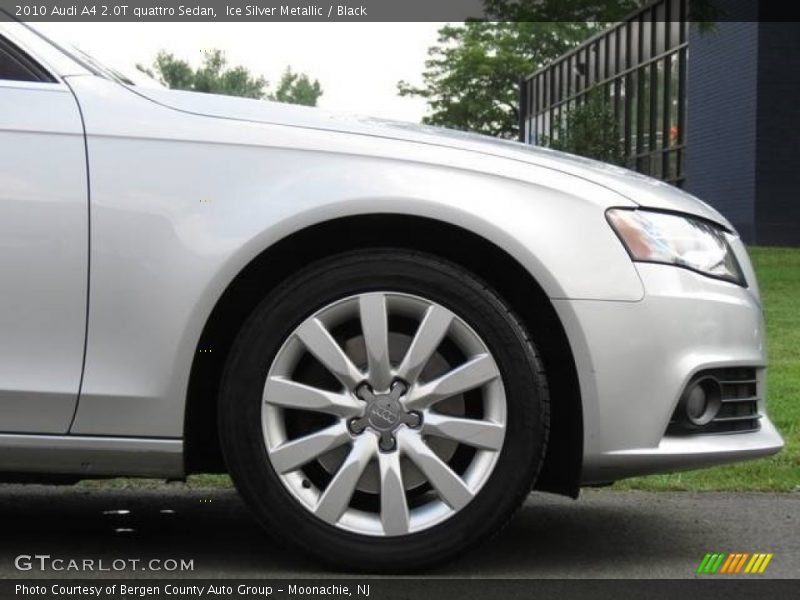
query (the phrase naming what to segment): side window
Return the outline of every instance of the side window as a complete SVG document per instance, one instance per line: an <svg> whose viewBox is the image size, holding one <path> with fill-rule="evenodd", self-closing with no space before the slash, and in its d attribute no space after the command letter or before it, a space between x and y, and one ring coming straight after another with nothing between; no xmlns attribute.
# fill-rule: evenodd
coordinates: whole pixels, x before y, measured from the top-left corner
<svg viewBox="0 0 800 600"><path fill-rule="evenodd" d="M0 80L24 81L37 82L53 82L54 80L44 69L29 57L19 50L4 38L0 36Z"/></svg>

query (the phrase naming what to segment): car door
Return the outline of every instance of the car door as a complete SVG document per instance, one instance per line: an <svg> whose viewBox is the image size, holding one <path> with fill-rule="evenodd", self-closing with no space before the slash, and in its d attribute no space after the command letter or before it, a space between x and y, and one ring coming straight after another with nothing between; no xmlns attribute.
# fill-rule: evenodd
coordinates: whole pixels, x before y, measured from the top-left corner
<svg viewBox="0 0 800 600"><path fill-rule="evenodd" d="M69 88L0 34L0 433L67 433L74 414L80 386L86 330L88 269L88 200L86 156L81 116L75 99Z"/></svg>

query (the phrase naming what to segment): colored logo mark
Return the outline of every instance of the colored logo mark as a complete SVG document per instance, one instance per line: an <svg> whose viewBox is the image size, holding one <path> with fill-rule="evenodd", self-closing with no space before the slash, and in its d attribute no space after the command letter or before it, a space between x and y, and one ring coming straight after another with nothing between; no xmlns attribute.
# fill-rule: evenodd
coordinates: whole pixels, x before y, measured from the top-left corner
<svg viewBox="0 0 800 600"><path fill-rule="evenodd" d="M759 574L764 573L774 553L707 553L704 557L697 569L696 572L702 574Z"/></svg>

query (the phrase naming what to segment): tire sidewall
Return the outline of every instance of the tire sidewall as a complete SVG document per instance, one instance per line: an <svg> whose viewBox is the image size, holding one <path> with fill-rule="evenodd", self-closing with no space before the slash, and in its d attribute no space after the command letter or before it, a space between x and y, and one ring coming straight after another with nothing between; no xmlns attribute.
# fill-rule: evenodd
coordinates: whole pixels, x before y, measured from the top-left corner
<svg viewBox="0 0 800 600"><path fill-rule="evenodd" d="M378 249L369 252L347 253L310 265L267 296L247 319L232 348L225 371L219 407L220 434L225 457L232 479L259 521L269 531L332 564L367 571L397 571L421 568L446 560L499 530L530 491L544 456L547 432L548 402L546 383L540 361L523 327L506 305L483 283L460 267L427 255L400 250ZM262 396L267 374L278 351L300 323L320 309L342 298L373 291L413 294L446 307L470 325L488 347L498 365L505 390L507 419L505 442L492 473L471 502L460 511L431 528L400 537L384 537L360 535L335 527L314 516L292 496L270 464L262 431Z"/></svg>

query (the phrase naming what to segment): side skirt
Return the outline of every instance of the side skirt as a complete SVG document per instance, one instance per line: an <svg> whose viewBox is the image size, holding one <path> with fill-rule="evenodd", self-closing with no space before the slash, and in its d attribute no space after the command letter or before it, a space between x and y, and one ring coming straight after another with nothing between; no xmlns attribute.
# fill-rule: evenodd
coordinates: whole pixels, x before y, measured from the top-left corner
<svg viewBox="0 0 800 600"><path fill-rule="evenodd" d="M69 474L88 478L100 476L121 476L168 478L180 478L184 477L183 441L179 439L133 438L90 436L11 434L0 434L0 473Z"/></svg>

